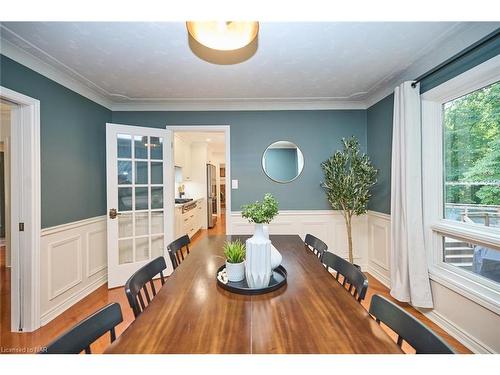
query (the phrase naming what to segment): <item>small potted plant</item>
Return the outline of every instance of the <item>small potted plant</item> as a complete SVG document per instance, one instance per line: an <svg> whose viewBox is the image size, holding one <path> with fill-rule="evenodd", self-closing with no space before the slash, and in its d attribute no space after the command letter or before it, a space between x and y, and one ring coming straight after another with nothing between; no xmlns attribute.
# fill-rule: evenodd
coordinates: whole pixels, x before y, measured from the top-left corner
<svg viewBox="0 0 500 375"><path fill-rule="evenodd" d="M234 241L229 241L225 242L223 249L226 260L226 271L228 280L235 282L243 280L245 276L245 269L244 265L245 255L245 246L239 239Z"/></svg>

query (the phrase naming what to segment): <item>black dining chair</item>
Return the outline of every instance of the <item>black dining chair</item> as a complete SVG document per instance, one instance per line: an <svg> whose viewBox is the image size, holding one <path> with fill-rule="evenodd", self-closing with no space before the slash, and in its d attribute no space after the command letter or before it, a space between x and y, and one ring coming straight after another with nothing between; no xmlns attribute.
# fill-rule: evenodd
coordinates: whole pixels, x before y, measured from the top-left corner
<svg viewBox="0 0 500 375"><path fill-rule="evenodd" d="M316 237L310 234L306 234L304 242L306 247L314 253L321 260L323 255L328 249L328 247L323 241Z"/></svg>
<svg viewBox="0 0 500 375"><path fill-rule="evenodd" d="M91 354L91 350L90 345L107 332L110 332L111 343L116 339L115 327L123 321L121 309L119 303L111 303L102 308L86 318L57 338L46 347L46 350L40 352L40 354L80 354L83 350L87 354Z"/></svg>
<svg viewBox="0 0 500 375"><path fill-rule="evenodd" d="M348 292L351 294L360 302L365 298L368 287L368 280L361 270L359 269L351 263L340 257L330 252L325 252L322 258L322 262L329 271L330 268L336 271L335 279L340 283L340 276L344 277L341 284L345 287L348 287Z"/></svg>
<svg viewBox="0 0 500 375"><path fill-rule="evenodd" d="M186 256L190 253L189 246L191 242L188 235L184 235L171 243L167 246L168 253L174 269L175 270L185 258L183 252L183 248L186 248L186 252L187 252Z"/></svg>
<svg viewBox="0 0 500 375"><path fill-rule="evenodd" d="M133 311L135 317L138 317L146 307L146 301L149 305L152 299L157 293L153 280L156 275L160 275L161 285L165 285L165 277L163 272L166 268L165 260L163 256L160 256L145 265L135 272L127 281L125 285L125 291L129 304ZM148 292L148 283L150 288ZM144 294L145 300L143 297Z"/></svg>
<svg viewBox="0 0 500 375"><path fill-rule="evenodd" d="M374 317L378 324L383 323L398 335L397 344L400 348L404 340L415 349L417 354L455 354L454 350L442 339L438 336L430 329L410 314L394 303L379 295L373 295L370 304L369 313Z"/></svg>

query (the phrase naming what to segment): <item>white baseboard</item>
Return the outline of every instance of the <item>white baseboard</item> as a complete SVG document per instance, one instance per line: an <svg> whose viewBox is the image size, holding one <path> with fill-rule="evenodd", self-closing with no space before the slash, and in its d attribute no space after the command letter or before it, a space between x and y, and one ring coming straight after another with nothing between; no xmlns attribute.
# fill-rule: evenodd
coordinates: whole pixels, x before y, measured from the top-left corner
<svg viewBox="0 0 500 375"><path fill-rule="evenodd" d="M423 311L419 309L419 311L432 321L443 329L449 334L469 349L474 353L483 354L488 354L495 353L495 351L487 345L483 343L462 329L435 310L429 311Z"/></svg>
<svg viewBox="0 0 500 375"><path fill-rule="evenodd" d="M69 308L90 294L103 285L107 282L107 274L100 277L88 285L84 288L73 294L57 305L52 308L41 316L41 327L48 323Z"/></svg>
<svg viewBox="0 0 500 375"><path fill-rule="evenodd" d="M366 269L367 274L368 273L388 288L390 288L390 279L377 270L376 268L370 265L368 265Z"/></svg>

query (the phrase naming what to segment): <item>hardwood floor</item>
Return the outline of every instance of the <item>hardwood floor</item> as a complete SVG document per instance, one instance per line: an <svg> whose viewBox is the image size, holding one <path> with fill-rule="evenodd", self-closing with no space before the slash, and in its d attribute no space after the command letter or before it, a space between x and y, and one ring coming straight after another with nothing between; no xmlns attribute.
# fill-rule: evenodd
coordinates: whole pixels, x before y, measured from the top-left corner
<svg viewBox="0 0 500 375"><path fill-rule="evenodd" d="M50 342L64 331L104 305L113 302L118 302L121 306L124 320L117 328L117 337L133 322L134 318L122 287L108 290L106 284L102 286L85 298L74 305L48 324L33 333L10 333L10 269L5 267L5 250L1 247L0 252L0 317L1 321L0 328L0 353L5 353L9 351L28 352L34 351ZM427 325L443 338L459 353L471 353L468 349L412 307L405 304L397 303ZM387 288L368 273L369 285L366 299L362 303L367 310L373 294L380 294L392 299ZM199 240L206 236L225 234L225 220L224 215L214 228L200 231L192 238L193 249ZM93 353L102 353L109 344L109 335L105 335L92 345ZM405 352L411 353L411 348L403 346ZM388 330L387 331L395 338L394 334Z"/></svg>

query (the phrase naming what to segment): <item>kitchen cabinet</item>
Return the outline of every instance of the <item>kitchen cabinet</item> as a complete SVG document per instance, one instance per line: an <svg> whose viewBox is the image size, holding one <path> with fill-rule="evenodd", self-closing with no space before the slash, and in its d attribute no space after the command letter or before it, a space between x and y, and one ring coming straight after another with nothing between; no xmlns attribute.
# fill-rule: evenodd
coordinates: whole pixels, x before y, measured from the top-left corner
<svg viewBox="0 0 500 375"><path fill-rule="evenodd" d="M175 237L178 238L186 234L191 238L202 228L203 218L203 209L204 199L203 198L186 203L183 205L176 206L175 211Z"/></svg>
<svg viewBox="0 0 500 375"><path fill-rule="evenodd" d="M192 180L191 167L191 149L190 145L185 142L184 143L184 160L183 173L183 177L185 181L190 181Z"/></svg>
<svg viewBox="0 0 500 375"><path fill-rule="evenodd" d="M182 181L191 181L192 177L191 176L191 149L190 144L186 142L176 135L174 135L174 165L178 167L182 168Z"/></svg>

